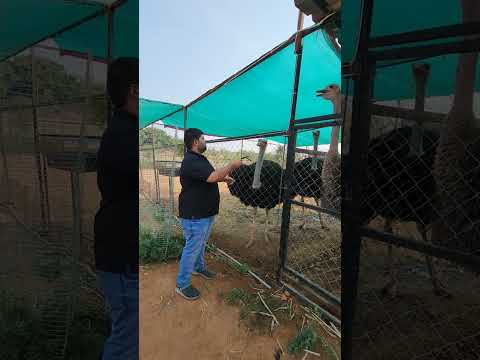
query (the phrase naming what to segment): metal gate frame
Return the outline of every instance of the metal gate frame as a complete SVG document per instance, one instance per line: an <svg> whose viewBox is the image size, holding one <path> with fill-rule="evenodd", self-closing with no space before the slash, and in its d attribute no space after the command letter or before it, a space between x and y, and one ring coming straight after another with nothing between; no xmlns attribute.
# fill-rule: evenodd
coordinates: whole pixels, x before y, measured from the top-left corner
<svg viewBox="0 0 480 360"><path fill-rule="evenodd" d="M296 110L303 49L302 45L303 31L297 31L295 42L296 63L289 127L287 133L288 138L285 179L283 184L284 190L279 255L280 261L277 273L277 279L280 284L303 300L317 308L322 314L326 318L337 326L341 326L341 299L295 270L288 266L287 262L290 224L292 204L334 216L339 217L339 214L329 209L294 200L291 197L293 189L293 180L295 161L295 154L304 152L296 147L296 140L298 132L304 130L313 130L322 128L342 125L342 114L332 114L307 118L296 119ZM294 280L295 286L289 280ZM295 287L299 285L301 289Z"/></svg>
<svg viewBox="0 0 480 360"><path fill-rule="evenodd" d="M377 62L384 60L403 60L425 58L456 53L480 51L480 42L476 40L465 40L460 37L467 35L480 35L480 22L445 26L375 37L371 37L371 27L374 0L362 0L360 31L355 55L351 64L342 64L342 78L353 80L354 88L351 118L363 119L360 121L345 120L343 128L342 171L342 281L343 313L342 332L342 357L346 360L353 359L352 348L353 323L357 296L360 247L363 237L373 241L379 241L451 261L461 265L466 265L480 272L480 257L419 241L374 230L360 224L359 213L361 198L361 180L364 176L369 139L371 116L376 114L386 116L382 109L371 106L374 76ZM414 43L437 39L453 39L453 40L435 44L419 45ZM408 45L400 48L394 48L401 45Z"/></svg>

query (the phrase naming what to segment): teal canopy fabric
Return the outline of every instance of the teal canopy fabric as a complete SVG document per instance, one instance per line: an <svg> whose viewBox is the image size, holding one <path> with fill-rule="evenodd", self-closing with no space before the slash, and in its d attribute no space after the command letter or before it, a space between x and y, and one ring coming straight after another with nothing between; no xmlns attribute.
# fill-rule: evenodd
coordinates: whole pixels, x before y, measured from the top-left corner
<svg viewBox="0 0 480 360"><path fill-rule="evenodd" d="M294 51L293 37L275 49L261 61L241 71L239 75L222 84L214 90L187 106L187 127L198 127L207 134L225 137L240 136L287 130L289 124L296 57ZM316 96L316 91L332 83L340 84L340 58L332 47L328 38L320 28L303 37L303 53L296 114L296 119L332 114L333 108L331 103ZM184 120L183 112L178 112L161 120L167 125L183 128ZM313 137L310 131L298 134L297 146L313 145ZM320 129L320 144L330 144L330 128ZM284 137L276 137L273 141L286 142Z"/></svg>
<svg viewBox="0 0 480 360"><path fill-rule="evenodd" d="M139 125L140 129L144 128L149 125L166 117L178 111L182 116L183 120L183 106L159 101L144 99L140 99L140 108L141 114L139 118L140 123ZM183 128L183 121L182 126Z"/></svg>
<svg viewBox="0 0 480 360"><path fill-rule="evenodd" d="M106 58L107 52L107 36L108 22L107 15L103 14L75 28L56 37L55 39L61 49L70 50L82 53L86 53L90 50L93 56L99 58ZM139 33L138 29L139 9L138 0L129 0L114 10L113 17L113 27L112 52L113 58L122 57L138 57L139 47Z"/></svg>
<svg viewBox="0 0 480 360"><path fill-rule="evenodd" d="M61 49L85 54L89 49L93 56L99 58L106 58L107 52L107 43L108 25L106 13L107 6L115 2L103 0L78 1L46 0L40 1L34 0L10 0L1 2L0 9L0 32L2 40L0 42L0 62L45 39L53 37ZM114 57L123 56L131 56L138 57L138 0L127 0L114 9L114 35L112 48ZM86 18L90 21L83 22ZM61 30L66 30L59 34Z"/></svg>
<svg viewBox="0 0 480 360"><path fill-rule="evenodd" d="M406 0L400 2L385 0L376 0L374 4L371 36L374 37L457 24L461 22L461 10L459 1L439 2L435 0L424 0L420 1ZM411 59L411 61L400 64L378 63L374 87L374 97L376 101L411 99L415 97L415 85L412 73L412 62L428 63L431 67L430 74L427 84L427 96L447 96L453 94L458 54L453 54L425 59ZM342 7L342 35L340 40L342 45L342 64L351 63L357 46L360 24L362 1L353 1ZM477 71L476 88L480 91L480 71Z"/></svg>

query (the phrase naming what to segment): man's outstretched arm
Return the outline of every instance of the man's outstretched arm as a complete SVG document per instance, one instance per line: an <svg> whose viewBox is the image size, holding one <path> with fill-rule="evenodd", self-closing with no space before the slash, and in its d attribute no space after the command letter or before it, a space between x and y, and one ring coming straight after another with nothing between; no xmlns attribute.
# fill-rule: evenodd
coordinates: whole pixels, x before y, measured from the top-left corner
<svg viewBox="0 0 480 360"><path fill-rule="evenodd" d="M209 183L213 183L225 181L225 180L229 175L232 171L238 168L243 164L240 160L237 160L230 163L226 166L217 170L213 171L207 179L208 184Z"/></svg>

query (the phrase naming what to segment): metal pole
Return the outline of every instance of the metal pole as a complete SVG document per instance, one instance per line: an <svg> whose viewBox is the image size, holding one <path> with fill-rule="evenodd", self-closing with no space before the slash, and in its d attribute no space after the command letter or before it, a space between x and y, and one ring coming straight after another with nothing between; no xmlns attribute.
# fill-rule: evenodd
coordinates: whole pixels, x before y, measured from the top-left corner
<svg viewBox="0 0 480 360"><path fill-rule="evenodd" d="M183 111L184 113L184 121L183 125L184 135L185 137L185 132L187 129L187 110L188 108L186 107L185 106ZM185 144L184 145L184 154L187 150Z"/></svg>
<svg viewBox="0 0 480 360"><path fill-rule="evenodd" d="M36 107L38 103L37 93L36 72L35 57L35 53L34 48L31 48L31 80L32 102L33 131L34 141L34 150L36 161L36 165L39 185L40 199L41 221L41 232L45 233L48 231L47 224L45 206L45 195L43 179L42 172L42 164L41 160L40 147L38 126L37 109Z"/></svg>
<svg viewBox="0 0 480 360"><path fill-rule="evenodd" d="M156 196L156 203L159 203L160 199L159 191L160 189L159 179L158 177L156 165L155 146L154 142L155 142L154 124L151 125L152 133L152 148L153 168L155 184Z"/></svg>
<svg viewBox="0 0 480 360"><path fill-rule="evenodd" d="M0 111L0 148L2 156L2 160L4 172L4 177L7 194L7 203L9 206L13 205L12 196L10 193L10 180L8 168L8 163L7 159L5 143L3 139L3 112Z"/></svg>
<svg viewBox="0 0 480 360"><path fill-rule="evenodd" d="M370 116L371 83L373 76L374 63L369 62L368 52L373 4L373 0L364 0L363 4L358 49L354 60L355 74L360 74L355 80L351 119L346 119L342 133L345 134L344 139L348 139L342 150L342 284L342 358L346 360L353 360L352 348L353 344L353 326L357 296L358 277L361 238L359 212L359 207L361 200L361 181L365 165L369 139ZM361 118L363 121L354 121Z"/></svg>
<svg viewBox="0 0 480 360"><path fill-rule="evenodd" d="M113 17L114 11L110 6L107 10L107 67L107 74L108 74L112 60L113 52L112 47L113 49L113 40L112 42L113 36L114 27ZM112 106L107 93L106 99L107 103L107 115L106 119L108 124L112 115Z"/></svg>
<svg viewBox="0 0 480 360"><path fill-rule="evenodd" d="M81 195L80 174L84 166L85 152L85 147L86 143L84 137L87 117L91 108L90 96L91 70L92 53L89 50L85 73L86 93L86 100L82 116L80 127L79 141L76 160L71 171L71 183L73 219L72 250L73 259L72 263L71 300L72 318L76 312L78 305L78 298L76 295L76 290L79 285L80 278L79 271L79 267L82 244L82 226Z"/></svg>
<svg viewBox="0 0 480 360"><path fill-rule="evenodd" d="M287 155L285 181L283 185L284 193L281 228L279 253L280 263L277 272L277 280L281 283L282 275L282 271L285 266L287 257L291 210L291 204L290 199L292 192L292 188L291 184L293 176L293 171L295 159L296 137L297 133L295 129L296 109L300 76L302 56L302 39L301 30L303 26L303 13L299 11L296 40L295 41L295 47L296 59L295 70L290 117L288 135Z"/></svg>

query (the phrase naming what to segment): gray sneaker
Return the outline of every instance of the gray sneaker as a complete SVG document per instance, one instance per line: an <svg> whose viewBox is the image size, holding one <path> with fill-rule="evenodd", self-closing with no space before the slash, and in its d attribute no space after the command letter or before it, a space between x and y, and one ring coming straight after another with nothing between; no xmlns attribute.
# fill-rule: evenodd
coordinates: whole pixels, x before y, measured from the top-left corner
<svg viewBox="0 0 480 360"><path fill-rule="evenodd" d="M200 297L200 293L197 289L190 285L190 286L187 287L183 289L176 288L176 293L188 300L195 300L199 298Z"/></svg>
<svg viewBox="0 0 480 360"><path fill-rule="evenodd" d="M215 278L216 276L216 274L215 273L205 269L202 271L194 271L193 270L192 275L198 275L203 277L204 278L208 280L211 280Z"/></svg>

